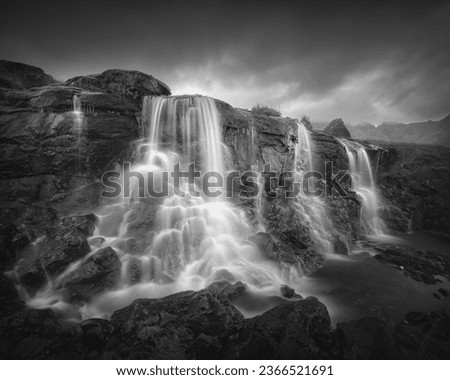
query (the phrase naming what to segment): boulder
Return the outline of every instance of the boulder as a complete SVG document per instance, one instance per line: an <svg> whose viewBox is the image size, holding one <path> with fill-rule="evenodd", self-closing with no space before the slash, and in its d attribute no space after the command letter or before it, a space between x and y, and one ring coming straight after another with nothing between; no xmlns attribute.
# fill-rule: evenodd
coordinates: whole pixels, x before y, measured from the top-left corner
<svg viewBox="0 0 450 380"><path fill-rule="evenodd" d="M35 260L28 263L23 266L19 266L17 270L17 275L18 273L20 283L23 285L30 295L33 295L43 286L47 279L45 272L39 260Z"/></svg>
<svg viewBox="0 0 450 380"><path fill-rule="evenodd" d="M73 227L68 228L62 227L45 239L43 243L44 249L40 256L41 263L46 272L51 276L55 276L65 270L68 265L84 257L88 253L90 252L90 247L84 234L80 232L77 228Z"/></svg>
<svg viewBox="0 0 450 380"><path fill-rule="evenodd" d="M341 138L351 138L351 136L342 119L338 118L331 121L328 125L324 130L324 132L336 137Z"/></svg>
<svg viewBox="0 0 450 380"><path fill-rule="evenodd" d="M115 251L110 247L106 247L100 249L84 260L76 270L67 275L67 278L63 279L64 286L71 290L83 299L88 299L100 293L114 288L120 278L120 273L122 264Z"/></svg>
<svg viewBox="0 0 450 380"><path fill-rule="evenodd" d="M0 60L0 87L11 89L25 89L47 85L57 82L53 77L46 73L41 69L37 67L17 62L4 60Z"/></svg>
<svg viewBox="0 0 450 380"><path fill-rule="evenodd" d="M141 105L144 96L153 95L170 95L171 91L167 85L150 75L137 71L112 69L103 72L103 73L84 76L80 76L69 79L64 84L68 86L78 87L93 92L103 92L108 93L132 100Z"/></svg>
<svg viewBox="0 0 450 380"><path fill-rule="evenodd" d="M124 359L215 359L220 358L223 347L231 343L235 336L243 327L244 319L241 313L222 295L218 295L216 290L205 289L198 292L187 291L175 294L159 299L143 299L135 300L131 305L114 313L111 318L111 322L117 330L118 340L109 344L119 347L118 356Z"/></svg>
<svg viewBox="0 0 450 380"><path fill-rule="evenodd" d="M289 360L328 358L332 358L333 338L329 315L326 307L314 297L309 297L302 300L282 304L266 312L260 316L255 317L246 321L243 333L241 335L241 342L237 350L239 359L250 360L274 360L278 359Z"/></svg>
<svg viewBox="0 0 450 380"><path fill-rule="evenodd" d="M209 285L207 289L215 293L220 297L224 297L225 299L232 300L238 297L247 291L247 286L240 281L238 281L232 284L229 282L224 280L222 281L218 281L213 283Z"/></svg>

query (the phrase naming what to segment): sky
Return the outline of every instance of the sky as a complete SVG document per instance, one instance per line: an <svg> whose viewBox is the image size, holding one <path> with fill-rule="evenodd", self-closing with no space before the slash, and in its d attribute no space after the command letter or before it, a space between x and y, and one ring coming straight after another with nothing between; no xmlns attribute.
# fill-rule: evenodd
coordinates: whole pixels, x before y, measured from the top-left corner
<svg viewBox="0 0 450 380"><path fill-rule="evenodd" d="M256 104L264 104L280 110L284 116L298 118L305 115L315 121L329 121L338 117L349 123L368 122L376 124L386 121L409 122L442 118L450 113L450 1L325 1L321 0L273 1L224 1L168 0L40 1L1 0L2 20L0 24L0 58L22 62L40 67L60 81L74 76L98 73L110 68L137 70L150 74L166 83L174 94L202 94L221 99L236 107L249 108Z"/></svg>

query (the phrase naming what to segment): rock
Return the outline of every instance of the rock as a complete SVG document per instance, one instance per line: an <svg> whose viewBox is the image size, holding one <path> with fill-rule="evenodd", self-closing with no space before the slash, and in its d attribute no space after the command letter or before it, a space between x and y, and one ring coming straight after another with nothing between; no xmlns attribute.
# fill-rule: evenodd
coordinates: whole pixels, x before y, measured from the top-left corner
<svg viewBox="0 0 450 380"><path fill-rule="evenodd" d="M79 230L74 227L69 228L61 227L51 237L47 237L43 244L45 248L40 257L42 266L51 277L61 273L69 264L82 258L88 253L90 252L90 247L84 235Z"/></svg>
<svg viewBox="0 0 450 380"><path fill-rule="evenodd" d="M412 359L436 359L447 360L450 354L450 316L443 312L433 312L429 313L413 312L406 315L405 320L396 325L394 333L396 340L401 348L405 358Z"/></svg>
<svg viewBox="0 0 450 380"><path fill-rule="evenodd" d="M18 294L13 284L7 277L0 273L0 302L1 306L0 311L0 318L10 315L20 310L24 307L24 303L20 299Z"/></svg>
<svg viewBox="0 0 450 380"><path fill-rule="evenodd" d="M12 224L8 224L0 224L0 269L4 269L14 262L16 258L16 254L22 249L30 242L27 236L22 233Z"/></svg>
<svg viewBox="0 0 450 380"><path fill-rule="evenodd" d="M144 96L153 95L170 95L171 91L167 85L150 75L135 71L114 69L105 71L100 74L96 74L71 78L64 83L67 86L72 86L95 92L105 92L134 100L140 105Z"/></svg>
<svg viewBox="0 0 450 380"><path fill-rule="evenodd" d="M332 354L330 350L333 346L333 336L328 312L325 306L315 298L309 297L302 300L282 304L270 310L259 316L246 320L244 331L241 336L241 343L238 349L238 359L250 360L254 359L263 360L281 360L330 358Z"/></svg>
<svg viewBox="0 0 450 380"><path fill-rule="evenodd" d="M338 323L336 330L337 339L342 352L343 358L347 359L358 360L401 359L402 356L400 348L394 337L392 328L380 319L376 317L370 317L344 323Z"/></svg>
<svg viewBox="0 0 450 380"><path fill-rule="evenodd" d="M87 237L92 235L95 229L95 224L98 220L97 216L92 213L88 214L82 215L72 215L66 216L62 218L62 225L70 227L74 227L76 228Z"/></svg>
<svg viewBox="0 0 450 380"><path fill-rule="evenodd" d="M18 267L18 274L20 283L23 285L30 295L33 295L43 286L47 279L46 275L42 266L39 260L34 260L28 265Z"/></svg>
<svg viewBox="0 0 450 380"><path fill-rule="evenodd" d="M47 360L51 359L56 360L60 359L71 360L113 359L115 354L105 349L107 345L114 335L114 328L109 321L102 319L89 319L82 322L76 326L68 329L59 334L47 348L45 354L38 358Z"/></svg>
<svg viewBox="0 0 450 380"><path fill-rule="evenodd" d="M403 273L407 276L413 278L414 280L424 282L430 284L434 284L441 281L436 276L443 276L450 279L450 259L446 256L433 252L425 252L406 247L390 245L387 245L376 248L382 253L376 255L374 258L382 262L393 264L395 267L402 268Z"/></svg>
<svg viewBox="0 0 450 380"><path fill-rule="evenodd" d="M344 123L342 119L333 119L324 130L324 132L336 137L341 138L351 138L351 136Z"/></svg>
<svg viewBox="0 0 450 380"><path fill-rule="evenodd" d="M0 356L4 359L32 359L44 355L46 349L55 338L61 330L61 328L53 311L49 309L31 309L20 311L6 318L0 320Z"/></svg>
<svg viewBox="0 0 450 380"><path fill-rule="evenodd" d="M37 67L17 62L2 60L0 60L0 87L12 89L24 89L48 85L56 82L56 80L51 76L47 74L41 69Z"/></svg>
<svg viewBox="0 0 450 380"><path fill-rule="evenodd" d="M122 264L118 257L116 252L110 247L106 247L98 250L81 263L79 268L72 273L68 274L67 278L63 280L64 286L72 291L82 298L88 299L99 293L112 289L117 283L120 278L120 272Z"/></svg>
<svg viewBox="0 0 450 380"><path fill-rule="evenodd" d="M334 235L333 238L333 250L335 254L347 255L348 254L348 250L347 245L346 243L342 241L341 237L338 235Z"/></svg>
<svg viewBox="0 0 450 380"><path fill-rule="evenodd" d="M449 291L443 288L439 288L438 291L440 293L445 297L449 296Z"/></svg>
<svg viewBox="0 0 450 380"><path fill-rule="evenodd" d="M247 286L240 281L238 281L233 284L227 281L219 281L213 283L209 285L207 289L215 293L219 296L224 297L229 300L233 300L243 294L247 291Z"/></svg>
<svg viewBox="0 0 450 380"><path fill-rule="evenodd" d="M295 292L295 290L290 287L286 285L284 285L280 287L280 291L282 296L289 299L295 298L296 299L302 299L303 297Z"/></svg>
<svg viewBox="0 0 450 380"><path fill-rule="evenodd" d="M120 347L118 355L122 358L171 359L216 359L221 357L219 354L224 346L229 344L243 327L244 319L241 313L235 309L225 297L218 295L216 290L205 289L198 292L187 291L175 294L159 299L145 299L135 300L131 305L114 313L111 318L111 322L117 330L118 340L110 343Z"/></svg>

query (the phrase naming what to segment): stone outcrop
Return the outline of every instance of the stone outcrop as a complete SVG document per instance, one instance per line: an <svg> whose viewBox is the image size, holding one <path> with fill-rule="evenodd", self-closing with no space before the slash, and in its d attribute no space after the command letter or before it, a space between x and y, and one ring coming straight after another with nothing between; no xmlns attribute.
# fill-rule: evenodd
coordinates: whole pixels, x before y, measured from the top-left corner
<svg viewBox="0 0 450 380"><path fill-rule="evenodd" d="M150 75L137 71L112 69L105 71L100 74L74 77L63 83L67 86L71 86L81 88L90 92L99 92L112 94L121 98L129 99L133 101L140 107L143 97L149 95L171 95L170 88L164 83Z"/></svg>
<svg viewBox="0 0 450 380"><path fill-rule="evenodd" d="M331 121L328 125L324 130L324 132L333 136L340 138L351 138L351 136L342 119L338 118Z"/></svg>
<svg viewBox="0 0 450 380"><path fill-rule="evenodd" d="M57 82L54 78L48 74L45 73L41 68L17 62L2 60L0 60L0 88L19 89L26 89L36 87L44 86Z"/></svg>

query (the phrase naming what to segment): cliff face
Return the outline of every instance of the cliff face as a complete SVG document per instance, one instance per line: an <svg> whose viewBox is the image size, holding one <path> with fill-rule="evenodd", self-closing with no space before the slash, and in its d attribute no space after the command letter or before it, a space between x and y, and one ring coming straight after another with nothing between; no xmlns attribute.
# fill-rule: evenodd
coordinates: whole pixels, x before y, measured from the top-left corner
<svg viewBox="0 0 450 380"><path fill-rule="evenodd" d="M0 141L3 156L0 166L3 175L0 184L1 209L0 214L2 224L10 227L8 231L17 231L31 241L48 233L49 229L60 228L63 218L73 215L88 215L103 201L99 197L102 186L100 182L101 175L106 171L120 166L121 162L133 160L135 154L134 143L141 134L139 123L142 99L145 95L168 95L170 91L167 86L149 75L121 70L109 70L101 74L74 78L63 84L53 84L27 89L0 88L0 120L2 127ZM266 116L235 108L217 99L216 104L222 120L224 141L228 149L227 159L229 167L242 172L250 170L275 172L277 176L271 196L263 195L259 211L254 201L239 197L235 190L234 201L242 207L251 221L262 222L268 235L255 237L255 244L270 244L276 254L267 252L285 265L300 264L307 272L317 269L323 260L320 250L311 239L311 228L292 203L280 196L281 173L294 170L294 155L297 136L297 121L289 118ZM349 197L330 196L322 199L336 234L330 237L338 251L346 252L345 246L359 235L359 201L351 190L348 176L342 183ZM312 158L315 170L325 175L320 185L324 187L329 178L325 178L326 161L333 163L333 173L348 169L347 157L344 149L336 138L327 134L311 130ZM136 251L141 244L149 244L148 228L152 228L159 203L148 201L142 213L140 222L131 226L136 236ZM73 113L73 95L79 98L83 113ZM4 259L1 265L6 266L11 261ZM3 237L8 241L13 238L7 234Z"/></svg>

